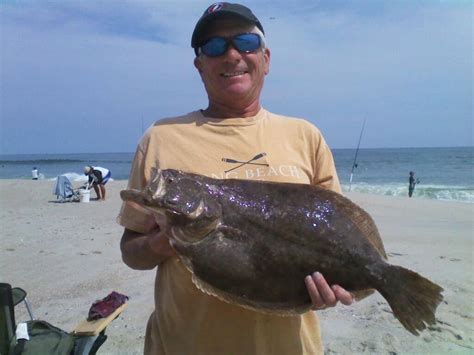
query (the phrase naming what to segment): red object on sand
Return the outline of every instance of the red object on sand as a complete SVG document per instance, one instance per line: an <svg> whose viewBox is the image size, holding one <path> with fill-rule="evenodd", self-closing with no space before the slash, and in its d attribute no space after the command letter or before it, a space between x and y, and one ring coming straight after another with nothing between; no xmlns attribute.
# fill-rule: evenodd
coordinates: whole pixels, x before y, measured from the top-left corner
<svg viewBox="0 0 474 355"><path fill-rule="evenodd" d="M128 296L121 294L117 292L113 291L107 296L101 300L95 301L90 308L87 320L90 321L95 320L109 316L111 314L119 307L123 304L126 303L129 298Z"/></svg>

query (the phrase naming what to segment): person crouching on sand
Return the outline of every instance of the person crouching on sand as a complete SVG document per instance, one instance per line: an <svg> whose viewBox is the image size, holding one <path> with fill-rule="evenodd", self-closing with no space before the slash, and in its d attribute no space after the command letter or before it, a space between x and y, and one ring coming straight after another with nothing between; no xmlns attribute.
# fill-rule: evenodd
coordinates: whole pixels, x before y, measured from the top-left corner
<svg viewBox="0 0 474 355"><path fill-rule="evenodd" d="M95 192L98 200L105 200L106 194L105 184L107 183L111 176L111 172L107 169L102 167L84 166L84 173L88 178L88 187L93 186Z"/></svg>

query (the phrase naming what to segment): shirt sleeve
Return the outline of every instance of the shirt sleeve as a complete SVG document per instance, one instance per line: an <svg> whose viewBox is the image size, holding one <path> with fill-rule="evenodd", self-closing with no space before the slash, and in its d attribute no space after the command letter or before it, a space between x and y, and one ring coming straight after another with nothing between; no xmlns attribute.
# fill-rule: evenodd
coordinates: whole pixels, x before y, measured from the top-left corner
<svg viewBox="0 0 474 355"><path fill-rule="evenodd" d="M330 149L322 135L318 132L318 136L316 142L316 153L314 165L314 177L312 183L318 186L335 191L335 192L342 193L342 191L336 169L335 164L332 153Z"/></svg>
<svg viewBox="0 0 474 355"><path fill-rule="evenodd" d="M145 234L157 226L152 214L139 205L132 202L123 202L121 209L117 218L117 223L128 229ZM128 189L143 190L147 183L149 176L147 166L147 159L142 145L140 144L137 148L132 164L132 167L128 183Z"/></svg>

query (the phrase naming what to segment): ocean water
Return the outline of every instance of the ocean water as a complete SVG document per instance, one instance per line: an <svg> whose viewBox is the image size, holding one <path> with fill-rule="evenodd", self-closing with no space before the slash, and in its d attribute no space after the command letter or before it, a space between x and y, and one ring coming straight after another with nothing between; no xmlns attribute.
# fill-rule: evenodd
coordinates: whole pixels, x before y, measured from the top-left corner
<svg viewBox="0 0 474 355"><path fill-rule="evenodd" d="M458 147L454 148L412 148L382 149L360 149L357 158L357 166L354 170L353 179L350 186L350 176L356 150L337 150L333 151L340 180L344 190L349 191L349 185L353 191L393 196L408 196L408 187L409 171L415 171L415 177L421 181L415 187L414 197L443 200L454 200L464 202L474 203L474 147Z"/></svg>
<svg viewBox="0 0 474 355"><path fill-rule="evenodd" d="M71 181L86 181L85 176L83 173L83 167L87 165L100 166L110 169L112 173L112 178L116 180L123 180L128 178L134 153L92 153L82 154L42 154L20 155L0 155L0 179L31 179L31 171L34 167L38 168L40 174L42 179L53 180L59 175L65 174L69 177Z"/></svg>
<svg viewBox="0 0 474 355"><path fill-rule="evenodd" d="M357 158L357 167L354 171L352 185L349 181L355 154L355 149L334 149L333 152L339 177L344 190L349 190L367 193L394 196L406 196L408 192L408 181L409 171L414 171L420 182L415 189L414 198L452 200L470 203L474 203L474 147L457 147L455 148L406 148L360 149ZM106 167L111 170L113 180L128 179L133 153L97 153L95 154L53 154L31 155L0 155L0 179L31 179L31 171L34 166L38 168L43 179L54 180L58 175L65 174L73 181L85 181L85 177L82 173L82 167L89 164Z"/></svg>

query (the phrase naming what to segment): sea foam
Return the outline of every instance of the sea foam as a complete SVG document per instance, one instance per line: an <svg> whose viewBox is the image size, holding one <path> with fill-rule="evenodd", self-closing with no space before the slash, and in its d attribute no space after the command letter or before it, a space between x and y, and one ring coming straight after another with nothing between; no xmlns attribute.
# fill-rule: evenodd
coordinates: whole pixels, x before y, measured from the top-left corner
<svg viewBox="0 0 474 355"><path fill-rule="evenodd" d="M432 199L470 203L474 203L474 188L466 186L429 185L418 184L415 188L413 195L413 198L419 198ZM358 183L356 184L352 184L351 191L388 196L408 196L408 184L393 183L381 184L374 184ZM342 187L345 192L349 191L349 185L343 183Z"/></svg>

